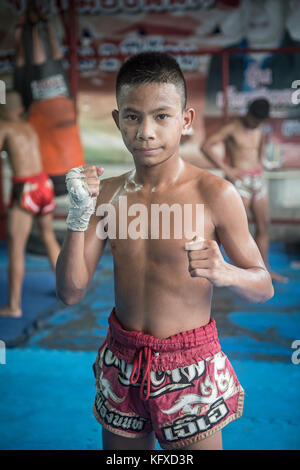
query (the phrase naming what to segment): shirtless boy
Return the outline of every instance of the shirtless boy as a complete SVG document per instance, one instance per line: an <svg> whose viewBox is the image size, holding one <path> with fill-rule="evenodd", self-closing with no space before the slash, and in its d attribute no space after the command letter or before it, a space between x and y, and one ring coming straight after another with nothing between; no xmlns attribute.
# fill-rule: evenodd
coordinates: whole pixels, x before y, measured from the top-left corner
<svg viewBox="0 0 300 470"><path fill-rule="evenodd" d="M233 183L240 195L242 199L247 212L252 212L255 224L255 240L259 248L266 266L268 266L268 257L269 239L268 230L269 226L268 203L268 197L263 172L263 163L265 139L262 127L263 122L269 117L269 102L264 99L257 99L251 103L245 116L233 118L206 139L201 149L207 158L212 161L215 165L223 170L227 179ZM230 160L230 164L228 164L218 157L213 150L213 146L222 142L225 144L226 153ZM274 281L286 282L287 278L271 271L271 276Z"/></svg>
<svg viewBox="0 0 300 470"><path fill-rule="evenodd" d="M60 247L55 238L52 226L52 213L55 207L53 188L51 182L43 171L39 149L39 144L37 136L30 123L26 122L22 117L24 111L20 95L12 90L6 94L6 104L0 104L0 150L3 146L7 151L13 174L12 183L12 193L8 217L9 285L9 304L0 308L0 315L18 318L22 316L21 297L22 285L24 274L25 251L26 245L33 221L33 217L37 215L42 237L45 244L51 265L54 271Z"/></svg>
<svg viewBox="0 0 300 470"><path fill-rule="evenodd" d="M116 236L109 239L114 260L115 306L110 316L108 336L100 348L94 366L97 393L94 405L95 418L102 424L103 450L155 449L155 436L163 449L222 449L221 427L242 415L244 392L226 356L220 349L215 322L211 317L211 301L213 286L226 286L238 295L254 302L264 302L273 296L272 282L257 247L249 232L244 206L233 185L221 178L187 163L180 158L179 147L181 136L187 133L193 121L194 110L186 107L185 81L175 59L160 53L142 53L130 58L120 69L117 80L117 110L113 110L113 118L134 161L135 170L117 177L102 179L99 190L99 178L104 170L95 166L72 170L66 175L71 202L67 223L68 229L57 264L57 293L66 304L73 305L83 298L104 248L105 240L99 227L103 204L115 208ZM204 204L204 230L194 241L184 235L179 239L174 236L175 225L171 228L169 238L164 238L159 226L159 237L151 236L154 223L149 213L155 204L164 205ZM135 219L133 206L147 209L148 230L139 238L120 234L123 212L119 210L121 197L127 198L128 214L128 234ZM221 243L233 264L226 263L219 249ZM107 217L106 230L112 232ZM92 214L96 202L96 212Z"/></svg>

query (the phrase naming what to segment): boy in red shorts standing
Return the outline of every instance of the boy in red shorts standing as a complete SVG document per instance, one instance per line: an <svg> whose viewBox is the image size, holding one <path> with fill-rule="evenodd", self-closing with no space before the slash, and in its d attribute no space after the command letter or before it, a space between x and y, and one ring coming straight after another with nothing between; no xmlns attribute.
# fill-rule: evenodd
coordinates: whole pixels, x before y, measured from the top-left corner
<svg viewBox="0 0 300 470"><path fill-rule="evenodd" d="M187 133L193 121L194 109L186 107L186 90L184 77L175 59L162 53L142 53L130 58L119 70L116 91L118 109L113 111L113 117L134 160L135 170L117 177L99 180L104 170L93 166L70 170L66 179L71 202L67 222L68 231L57 264L57 293L66 304L75 304L83 297L91 280L108 238L114 259L115 305L110 315L108 334L98 353L94 366L97 393L94 405L95 418L102 424L103 450L154 450L156 437L163 449L201 450L222 448L221 428L242 415L244 392L226 355L221 351L215 322L211 315L211 299L214 286L225 286L251 302L264 302L273 296L272 282L258 249L248 230L247 218L241 198L231 183L182 160L179 154L179 141ZM232 264L225 261L218 247L222 244ZM203 226L197 211L201 206L204 211Z"/></svg>
<svg viewBox="0 0 300 470"><path fill-rule="evenodd" d="M52 268L55 269L57 258L60 248L56 240L52 225L52 214L55 208L53 185L43 170L40 155L38 138L31 124L21 118L24 111L20 96L15 91L9 91L6 96L6 104L0 104L0 150L3 146L7 150L13 174L12 183L12 192L8 217L9 279L9 304L0 308L0 315L18 318L22 316L21 299L22 282L24 275L24 255L27 241L31 228L34 215L38 217L42 237L45 244Z"/></svg>

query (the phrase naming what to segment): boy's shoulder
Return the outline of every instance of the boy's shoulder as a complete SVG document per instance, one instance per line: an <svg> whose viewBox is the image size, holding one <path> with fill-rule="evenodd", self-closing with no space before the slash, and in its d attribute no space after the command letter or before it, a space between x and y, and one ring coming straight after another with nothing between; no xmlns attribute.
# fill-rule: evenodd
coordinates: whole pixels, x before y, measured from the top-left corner
<svg viewBox="0 0 300 470"><path fill-rule="evenodd" d="M25 120L21 120L14 122L4 120L0 120L0 130L5 133L15 135L15 133L18 134L18 132L23 132L23 130L27 130L29 129L33 131L35 131L33 127L29 122Z"/></svg>
<svg viewBox="0 0 300 470"><path fill-rule="evenodd" d="M103 177L105 178L102 178L101 176L101 184L102 184L107 187L111 186L116 186L126 181L132 172L133 171L129 171L116 176ZM105 171L105 165L104 167L104 173Z"/></svg>
<svg viewBox="0 0 300 470"><path fill-rule="evenodd" d="M9 139L15 135L15 126L11 125L13 124L9 122L4 120L0 120L0 129L1 139Z"/></svg>
<svg viewBox="0 0 300 470"><path fill-rule="evenodd" d="M222 127L227 129L228 133L230 134L236 132L236 131L240 126L241 128L241 118L238 116L234 116L232 117L231 117L224 123Z"/></svg>
<svg viewBox="0 0 300 470"><path fill-rule="evenodd" d="M100 197L102 201L111 199L116 192L117 191L122 187L124 186L124 185L131 173L131 171L119 175L105 178L101 177L100 184L100 192L99 197ZM104 169L105 171L105 166Z"/></svg>
<svg viewBox="0 0 300 470"><path fill-rule="evenodd" d="M227 130L225 131L227 132L228 136L231 136L233 134L241 127L242 123L241 118L238 116L235 116L231 117L225 122L221 125L221 129Z"/></svg>
<svg viewBox="0 0 300 470"><path fill-rule="evenodd" d="M196 178L199 188L202 192L209 193L212 191L215 195L221 193L228 188L232 186L232 184L221 176L219 176L213 172L213 169L211 170L200 168L192 164L188 164L190 173L193 174L193 177Z"/></svg>
<svg viewBox="0 0 300 470"><path fill-rule="evenodd" d="M199 191L199 195L204 202L210 206L222 205L231 199L236 197L237 192L233 184L227 180L223 177L215 174L211 171L197 167L193 165L190 165L193 172L193 177L196 178L197 186Z"/></svg>
<svg viewBox="0 0 300 470"><path fill-rule="evenodd" d="M226 225L229 219L233 214L236 218L243 212L244 207L240 197L234 185L229 181L207 170L201 169L197 169L196 174L198 178L197 185L198 183L199 197L204 203L205 207L210 212L214 226Z"/></svg>

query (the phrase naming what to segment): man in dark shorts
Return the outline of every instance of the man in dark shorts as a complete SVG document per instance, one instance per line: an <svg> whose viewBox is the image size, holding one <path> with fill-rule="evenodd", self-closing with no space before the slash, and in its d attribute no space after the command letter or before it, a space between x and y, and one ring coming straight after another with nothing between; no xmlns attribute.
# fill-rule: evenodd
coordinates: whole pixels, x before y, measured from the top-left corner
<svg viewBox="0 0 300 470"><path fill-rule="evenodd" d="M142 53L130 58L119 71L116 90L118 109L113 111L113 118L135 163L135 170L113 178L98 180L105 169L93 166L71 169L66 178L70 199L66 236L57 264L57 293L66 304L75 304L84 296L108 238L114 259L115 305L109 318L108 334L98 353L94 366L97 393L94 405L95 418L102 424L103 450L155 449L155 437L164 449L202 450L222 448L221 428L242 415L244 392L226 355L221 351L215 322L211 315L211 301L213 286L226 286L238 295L252 302L264 302L274 295L272 282L258 249L249 232L246 214L241 198L231 183L182 160L179 155L179 143L192 124L195 110L186 107L186 91L184 77L175 59L162 53ZM225 262L219 247L221 242L232 264ZM197 209L184 211L184 233L179 233L182 228L181 209ZM169 210L169 224L159 223ZM204 210L204 224L201 224L201 214Z"/></svg>

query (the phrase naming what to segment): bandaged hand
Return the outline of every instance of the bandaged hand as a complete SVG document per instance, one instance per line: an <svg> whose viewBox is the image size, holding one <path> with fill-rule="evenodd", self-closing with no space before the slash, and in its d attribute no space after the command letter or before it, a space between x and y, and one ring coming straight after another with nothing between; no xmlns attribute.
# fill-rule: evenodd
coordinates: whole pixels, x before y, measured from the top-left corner
<svg viewBox="0 0 300 470"><path fill-rule="evenodd" d="M100 181L99 177L103 174L104 168L98 168L94 165L86 167L79 167L71 169L66 175L66 184L69 195L69 199L70 203L68 216L66 222L68 229L72 231L86 231L88 227L90 218L95 210L97 198L100 188Z"/></svg>

